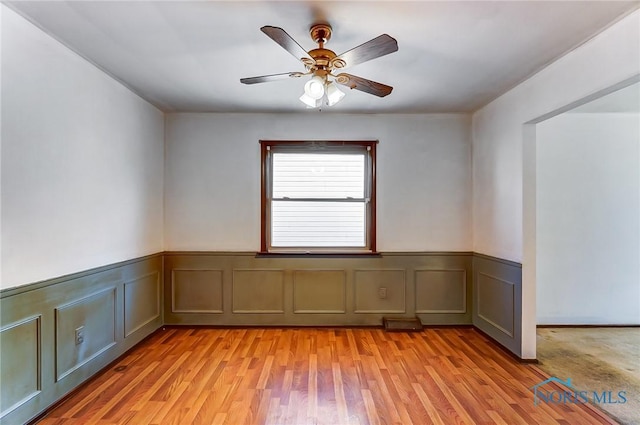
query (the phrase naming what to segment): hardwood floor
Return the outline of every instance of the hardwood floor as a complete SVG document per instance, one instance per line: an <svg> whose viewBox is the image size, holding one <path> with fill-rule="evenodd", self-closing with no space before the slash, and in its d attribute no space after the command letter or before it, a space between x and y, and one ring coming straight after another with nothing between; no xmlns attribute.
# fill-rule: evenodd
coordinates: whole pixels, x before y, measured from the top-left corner
<svg viewBox="0 0 640 425"><path fill-rule="evenodd" d="M531 387L547 378L537 367L517 362L484 336L471 328L439 328L410 333L388 333L381 329L254 329L168 328L156 333L48 414L39 424L230 424L338 424L342 425L371 424L591 424L614 423L593 407L577 404L534 404Z"/></svg>

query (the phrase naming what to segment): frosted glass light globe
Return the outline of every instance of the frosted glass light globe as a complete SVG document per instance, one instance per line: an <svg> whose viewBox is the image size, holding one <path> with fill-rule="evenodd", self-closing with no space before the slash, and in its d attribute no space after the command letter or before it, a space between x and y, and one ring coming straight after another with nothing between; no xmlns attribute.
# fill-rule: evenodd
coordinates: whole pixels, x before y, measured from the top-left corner
<svg viewBox="0 0 640 425"><path fill-rule="evenodd" d="M324 79L319 76L314 76L305 84L304 89L306 95L314 99L321 99L324 95L325 90L324 87Z"/></svg>

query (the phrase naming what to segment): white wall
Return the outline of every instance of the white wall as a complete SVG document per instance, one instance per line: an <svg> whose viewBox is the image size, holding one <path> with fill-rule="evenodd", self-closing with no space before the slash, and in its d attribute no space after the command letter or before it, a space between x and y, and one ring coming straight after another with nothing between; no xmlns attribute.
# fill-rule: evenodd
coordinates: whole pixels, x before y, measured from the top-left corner
<svg viewBox="0 0 640 425"><path fill-rule="evenodd" d="M163 114L5 6L0 4L2 11L2 116L1 163L2 288L12 287L162 251L163 197Z"/></svg>
<svg viewBox="0 0 640 425"><path fill-rule="evenodd" d="M523 125L564 108L569 109L571 104L605 91L609 88L624 81L637 78L640 74L640 12L637 10L475 113L473 117L473 219L474 251L523 263L522 304L522 357L535 358L536 295L535 258L535 165L535 156L531 144L535 147L535 132Z"/></svg>
<svg viewBox="0 0 640 425"><path fill-rule="evenodd" d="M565 113L537 125L537 315L539 324L640 324L640 114L589 114Z"/></svg>
<svg viewBox="0 0 640 425"><path fill-rule="evenodd" d="M165 237L168 250L258 251L260 247L260 139L335 139L339 140L378 139L377 188L377 225L378 251L469 251L471 247L471 172L470 121L467 115L337 115L323 113L275 114L186 114L167 115L167 139Z"/></svg>
<svg viewBox="0 0 640 425"><path fill-rule="evenodd" d="M522 168L523 124L619 83L640 73L640 11L636 11L575 50L561 58L540 72L478 111L473 116L473 139L474 251L518 262L522 261L523 246L522 233Z"/></svg>
<svg viewBox="0 0 640 425"><path fill-rule="evenodd" d="M0 289L2 286L2 220L2 195L1 197L2 191L2 103L3 93L2 86L1 82L3 78L2 73L3 66L2 41L2 30L0 27ZM0 5L0 25L3 21L3 17L5 8L3 5Z"/></svg>

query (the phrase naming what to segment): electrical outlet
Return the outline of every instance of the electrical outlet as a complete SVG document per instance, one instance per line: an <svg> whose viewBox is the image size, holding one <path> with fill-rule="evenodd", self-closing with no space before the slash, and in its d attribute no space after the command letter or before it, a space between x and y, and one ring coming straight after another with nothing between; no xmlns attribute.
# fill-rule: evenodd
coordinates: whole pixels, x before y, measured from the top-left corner
<svg viewBox="0 0 640 425"><path fill-rule="evenodd" d="M387 288L385 287L379 287L378 290L378 297L381 299L386 299L387 297Z"/></svg>
<svg viewBox="0 0 640 425"><path fill-rule="evenodd" d="M84 341L84 326L81 326L75 330L75 344L78 345L82 344Z"/></svg>

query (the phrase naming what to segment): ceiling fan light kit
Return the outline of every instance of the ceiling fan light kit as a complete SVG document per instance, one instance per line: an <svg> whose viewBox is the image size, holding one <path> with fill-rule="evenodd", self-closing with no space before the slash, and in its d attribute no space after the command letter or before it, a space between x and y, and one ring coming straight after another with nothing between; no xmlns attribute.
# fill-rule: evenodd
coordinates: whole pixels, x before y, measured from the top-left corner
<svg viewBox="0 0 640 425"><path fill-rule="evenodd" d="M325 93L325 89L326 79L325 79L319 75L315 75L305 84L304 89L305 94L310 97L317 100L322 98Z"/></svg>
<svg viewBox="0 0 640 425"><path fill-rule="evenodd" d="M253 84L311 75L310 79L304 84L304 92L299 100L309 108L317 108L323 105L332 106L339 102L346 94L336 86L341 85L380 97L389 95L393 88L383 84L346 73L334 74L335 70L342 69L392 53L398 50L397 41L385 33L365 43L339 55L323 46L331 38L332 30L328 24L314 24L309 32L312 39L318 44L318 48L306 51L291 37L281 27L265 26L260 30L295 57L305 66L307 72L292 72L254 77L240 79L242 84Z"/></svg>
<svg viewBox="0 0 640 425"><path fill-rule="evenodd" d="M327 105L332 106L339 102L346 94L338 88L335 83L327 83Z"/></svg>
<svg viewBox="0 0 640 425"><path fill-rule="evenodd" d="M321 106L322 104L322 100L320 99L314 99L309 96L305 93L304 93L300 96L299 100L306 105L307 108L316 108Z"/></svg>

